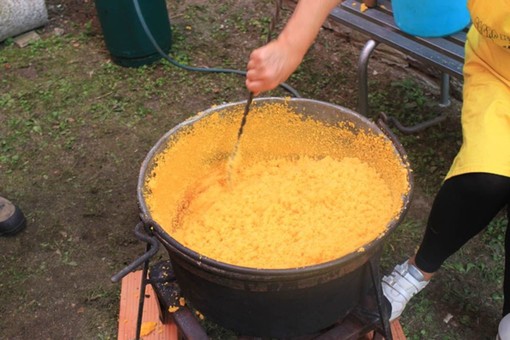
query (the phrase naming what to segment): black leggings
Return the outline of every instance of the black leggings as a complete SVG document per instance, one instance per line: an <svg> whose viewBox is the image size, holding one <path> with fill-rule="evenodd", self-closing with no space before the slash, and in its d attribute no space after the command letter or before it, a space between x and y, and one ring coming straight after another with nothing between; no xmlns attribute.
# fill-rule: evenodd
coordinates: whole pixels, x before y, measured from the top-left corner
<svg viewBox="0 0 510 340"><path fill-rule="evenodd" d="M474 236L484 229L497 214L507 205L508 211L509 228L507 228L505 243L505 266L504 289L505 301L503 315L510 313L510 185L510 178L486 173L470 173L453 177L445 181L438 193L433 203L424 237L416 255L416 265L423 271L431 273L436 272L447 258L453 254Z"/></svg>

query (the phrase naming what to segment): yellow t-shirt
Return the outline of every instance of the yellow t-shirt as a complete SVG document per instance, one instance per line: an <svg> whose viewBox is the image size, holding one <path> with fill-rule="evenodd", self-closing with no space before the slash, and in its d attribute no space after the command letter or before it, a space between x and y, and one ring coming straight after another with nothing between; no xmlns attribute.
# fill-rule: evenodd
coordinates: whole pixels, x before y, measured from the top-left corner
<svg viewBox="0 0 510 340"><path fill-rule="evenodd" d="M465 52L463 103L462 116L463 144L446 178L465 173L474 172L486 172L510 177L510 0L492 0L489 5L485 0L468 0L468 7L470 11L473 24L468 34Z"/></svg>

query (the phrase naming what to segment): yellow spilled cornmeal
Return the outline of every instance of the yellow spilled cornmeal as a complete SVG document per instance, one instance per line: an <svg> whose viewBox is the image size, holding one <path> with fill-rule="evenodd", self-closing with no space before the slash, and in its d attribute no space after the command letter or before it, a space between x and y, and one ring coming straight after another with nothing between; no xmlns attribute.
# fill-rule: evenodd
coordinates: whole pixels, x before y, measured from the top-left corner
<svg viewBox="0 0 510 340"><path fill-rule="evenodd" d="M142 337L150 335L157 327L157 322L149 321L148 322L144 322L141 324L140 335Z"/></svg>
<svg viewBox="0 0 510 340"><path fill-rule="evenodd" d="M144 197L152 217L178 242L204 256L226 263L252 268L279 269L307 266L330 261L356 251L363 251L363 246L383 235L391 221L397 217L404 204L403 198L409 189L407 167L396 154L393 145L385 138L370 132L356 130L351 123L343 121L324 123L303 115L297 115L287 104L274 104L252 108L235 160L229 159L236 141L239 118L242 112L215 113L195 121L174 136L156 158L155 165L146 181Z"/></svg>

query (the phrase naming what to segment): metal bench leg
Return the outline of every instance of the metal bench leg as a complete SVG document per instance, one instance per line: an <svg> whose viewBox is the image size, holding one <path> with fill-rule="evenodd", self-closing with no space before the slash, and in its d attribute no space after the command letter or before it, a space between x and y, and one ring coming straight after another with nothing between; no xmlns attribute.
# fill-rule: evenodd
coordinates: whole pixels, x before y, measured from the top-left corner
<svg viewBox="0 0 510 340"><path fill-rule="evenodd" d="M449 94L450 86L450 75L446 73L442 73L441 78L441 87L440 85L441 96L439 106L442 107L448 107L451 103Z"/></svg>
<svg viewBox="0 0 510 340"><path fill-rule="evenodd" d="M359 59L358 70L359 94L359 104L358 102L359 113L364 116L367 117L369 113L368 92L368 64L370 56L378 45L378 42L369 39L362 49Z"/></svg>

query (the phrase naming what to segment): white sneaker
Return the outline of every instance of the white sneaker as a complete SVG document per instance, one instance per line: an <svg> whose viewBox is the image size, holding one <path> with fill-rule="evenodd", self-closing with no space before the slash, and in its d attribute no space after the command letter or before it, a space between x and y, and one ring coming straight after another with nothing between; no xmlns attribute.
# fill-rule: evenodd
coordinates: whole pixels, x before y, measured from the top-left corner
<svg viewBox="0 0 510 340"><path fill-rule="evenodd" d="M390 321L392 321L400 316L409 300L426 286L430 282L425 280L424 279L423 274L413 265L409 265L407 261L402 264L395 267L389 276L384 276L382 280L382 288L384 294L391 304L392 309L391 312Z"/></svg>
<svg viewBox="0 0 510 340"><path fill-rule="evenodd" d="M510 314L508 314L504 317L503 317L499 324L497 340L510 340Z"/></svg>

